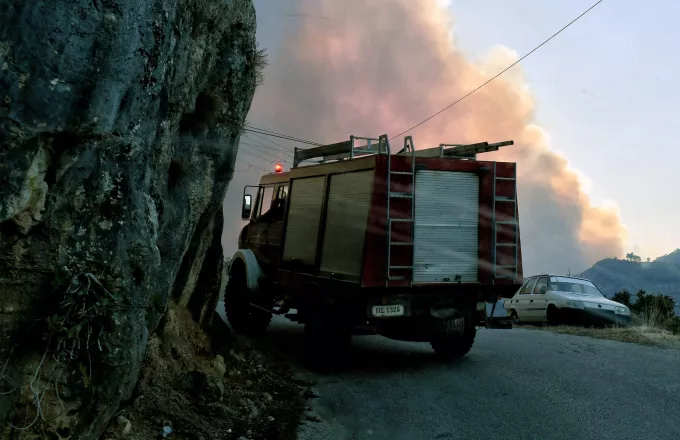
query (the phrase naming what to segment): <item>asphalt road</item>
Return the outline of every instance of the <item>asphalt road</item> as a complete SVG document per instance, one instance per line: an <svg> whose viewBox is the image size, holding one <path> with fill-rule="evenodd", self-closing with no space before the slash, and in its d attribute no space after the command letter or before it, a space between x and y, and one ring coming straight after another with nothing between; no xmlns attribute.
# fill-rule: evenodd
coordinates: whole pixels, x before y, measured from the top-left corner
<svg viewBox="0 0 680 440"><path fill-rule="evenodd" d="M522 329L502 330L479 330L473 350L463 359L445 365L435 360L428 344L398 342L379 337L363 336L354 338L351 366L337 374L320 376L301 369L299 363L302 347L302 327L277 318L265 337L273 346L289 355L300 375L316 381L315 390L320 397L311 401L313 413L321 418L321 422L306 421L301 428L299 440L374 440L467 439L542 440L557 439L680 440L680 350L649 347L626 343Z"/></svg>

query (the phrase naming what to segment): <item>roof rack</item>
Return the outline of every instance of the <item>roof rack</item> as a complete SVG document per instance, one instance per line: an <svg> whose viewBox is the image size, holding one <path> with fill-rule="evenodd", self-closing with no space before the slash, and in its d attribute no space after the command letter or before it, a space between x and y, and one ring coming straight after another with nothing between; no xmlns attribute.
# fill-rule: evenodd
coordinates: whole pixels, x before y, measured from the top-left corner
<svg viewBox="0 0 680 440"><path fill-rule="evenodd" d="M472 144L441 144L437 147L430 148L416 151L416 156L421 157L429 157L454 158L468 160L475 160L477 154L499 150L501 147L514 145L514 141L512 140L489 144L488 142L484 142Z"/></svg>
<svg viewBox="0 0 680 440"><path fill-rule="evenodd" d="M375 154L391 154L387 135L383 135L378 138L363 137L351 135L349 140L332 144L306 149L295 148L294 157L293 168L297 167L303 162L316 158L322 158L315 163L324 163L330 161L335 161ZM360 145L355 145L356 141L364 141L367 143Z"/></svg>
<svg viewBox="0 0 680 440"><path fill-rule="evenodd" d="M354 158L368 155L381 154L391 155L389 141L386 134L377 138L365 137L351 135L349 140L307 149L294 148L293 169L312 159L321 158L313 163L317 164ZM472 144L441 144L436 147L414 151L416 157L431 157L450 158L468 160L475 160L477 154L494 151L506 146L515 145L513 140L494 143L483 142ZM402 149L397 154L413 154ZM366 141L360 145L356 145L356 141Z"/></svg>

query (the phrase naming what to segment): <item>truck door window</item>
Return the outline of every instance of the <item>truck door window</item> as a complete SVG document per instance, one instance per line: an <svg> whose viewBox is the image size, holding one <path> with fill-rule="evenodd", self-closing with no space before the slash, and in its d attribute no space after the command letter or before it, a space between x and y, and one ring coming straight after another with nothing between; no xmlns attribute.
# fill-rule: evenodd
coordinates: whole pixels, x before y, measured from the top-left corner
<svg viewBox="0 0 680 440"><path fill-rule="evenodd" d="M260 189L259 194L259 217L263 216L269 212L272 204L272 198L274 189L273 185L268 187L264 187Z"/></svg>
<svg viewBox="0 0 680 440"><path fill-rule="evenodd" d="M272 206L271 219L273 221L279 221L283 220L284 216L287 198L288 192L288 185L287 184L281 185L277 188L276 196L274 202Z"/></svg>

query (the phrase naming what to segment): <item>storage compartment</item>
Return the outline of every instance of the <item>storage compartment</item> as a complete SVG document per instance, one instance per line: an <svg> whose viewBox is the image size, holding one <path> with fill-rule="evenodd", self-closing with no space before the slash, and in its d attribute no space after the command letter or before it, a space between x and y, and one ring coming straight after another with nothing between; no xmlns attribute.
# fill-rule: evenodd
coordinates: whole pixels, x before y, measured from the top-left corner
<svg viewBox="0 0 680 440"><path fill-rule="evenodd" d="M322 205L324 192L325 176L293 179L291 185L289 210L285 236L283 260L312 265L315 263L319 228L321 219Z"/></svg>
<svg viewBox="0 0 680 440"><path fill-rule="evenodd" d="M415 195L414 264L413 281L419 283L456 282L459 276L462 283L478 283L479 233L479 177L476 173L463 172L419 170L416 174Z"/></svg>
<svg viewBox="0 0 680 440"><path fill-rule="evenodd" d="M346 275L358 277L361 273L364 245L373 185L374 170L337 174L330 176L329 191L321 264L320 268L321 272Z"/></svg>

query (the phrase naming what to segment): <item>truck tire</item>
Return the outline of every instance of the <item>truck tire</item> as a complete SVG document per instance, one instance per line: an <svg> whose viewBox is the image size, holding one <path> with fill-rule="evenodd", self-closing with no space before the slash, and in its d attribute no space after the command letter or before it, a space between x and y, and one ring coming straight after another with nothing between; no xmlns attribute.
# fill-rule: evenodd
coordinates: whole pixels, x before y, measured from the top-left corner
<svg viewBox="0 0 680 440"><path fill-rule="evenodd" d="M259 336L268 326L272 318L272 314L251 306L251 302L257 303L253 297L253 293L247 288L242 277L236 276L230 276L225 291L224 301L225 313L230 324L234 332L240 334L248 336Z"/></svg>
<svg viewBox="0 0 680 440"><path fill-rule="evenodd" d="M331 310L327 308L314 308L309 314L304 329L304 360L307 367L315 371L326 372L347 364L350 353L352 334L351 328L339 325L334 318Z"/></svg>
<svg viewBox="0 0 680 440"><path fill-rule="evenodd" d="M471 315L465 315L463 318L449 319L439 321L436 327L436 335L430 342L431 346L438 357L444 360L449 360L459 358L467 354L473 346L476 333L476 329ZM463 324L462 333L460 331L458 319L463 319Z"/></svg>

